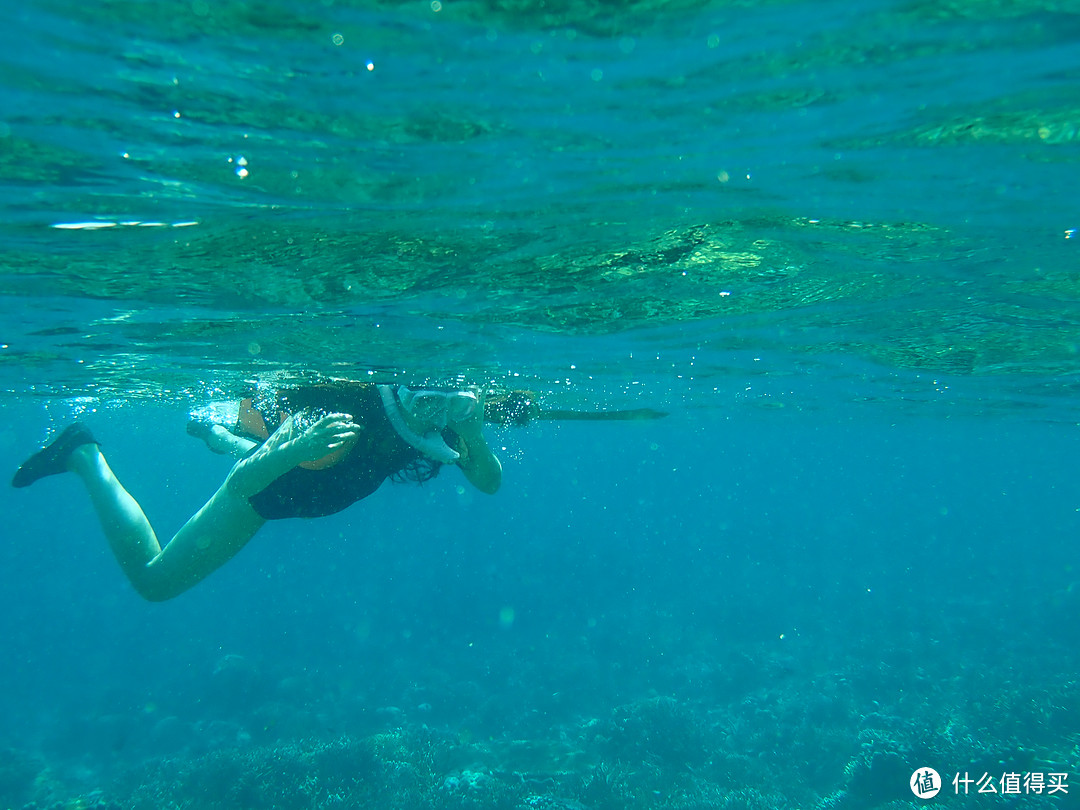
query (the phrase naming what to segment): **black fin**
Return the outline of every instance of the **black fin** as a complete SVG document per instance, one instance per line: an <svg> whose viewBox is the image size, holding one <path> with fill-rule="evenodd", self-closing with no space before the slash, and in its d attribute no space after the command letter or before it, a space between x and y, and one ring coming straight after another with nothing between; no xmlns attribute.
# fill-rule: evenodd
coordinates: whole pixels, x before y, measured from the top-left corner
<svg viewBox="0 0 1080 810"><path fill-rule="evenodd" d="M89 430L84 424L76 422L66 428L56 439L43 449L29 458L17 471L12 480L12 486L18 488L29 486L41 478L62 473L67 471L67 460L75 449L83 445L97 442Z"/></svg>

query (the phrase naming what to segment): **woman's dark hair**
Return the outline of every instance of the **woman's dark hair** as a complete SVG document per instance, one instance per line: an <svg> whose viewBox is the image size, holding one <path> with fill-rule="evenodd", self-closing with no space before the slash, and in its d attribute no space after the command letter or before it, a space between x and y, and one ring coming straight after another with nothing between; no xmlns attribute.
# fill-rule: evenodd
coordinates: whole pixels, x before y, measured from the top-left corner
<svg viewBox="0 0 1080 810"><path fill-rule="evenodd" d="M411 461L401 470L391 475L389 479L395 483L413 482L420 484L435 478L443 464L420 454L419 456Z"/></svg>

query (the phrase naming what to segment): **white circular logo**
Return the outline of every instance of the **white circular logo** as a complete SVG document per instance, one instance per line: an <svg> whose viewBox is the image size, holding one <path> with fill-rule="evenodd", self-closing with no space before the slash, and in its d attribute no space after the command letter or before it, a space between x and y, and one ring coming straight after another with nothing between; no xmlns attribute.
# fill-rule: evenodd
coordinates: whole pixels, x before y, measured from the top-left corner
<svg viewBox="0 0 1080 810"><path fill-rule="evenodd" d="M922 799L930 799L937 795L942 786L940 777L937 771L931 768L926 767L922 767L914 771L911 777L909 784L914 795Z"/></svg>

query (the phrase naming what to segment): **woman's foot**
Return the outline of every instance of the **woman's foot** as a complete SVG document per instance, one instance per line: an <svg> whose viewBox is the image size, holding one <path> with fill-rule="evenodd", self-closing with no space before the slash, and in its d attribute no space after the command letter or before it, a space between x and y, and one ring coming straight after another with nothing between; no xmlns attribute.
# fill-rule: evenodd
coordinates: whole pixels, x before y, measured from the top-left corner
<svg viewBox="0 0 1080 810"><path fill-rule="evenodd" d="M211 439L213 434L213 428L215 423L208 419L202 418L191 418L187 424L186 431L189 435L208 443Z"/></svg>
<svg viewBox="0 0 1080 810"><path fill-rule="evenodd" d="M77 448L87 444L98 444L87 427L77 421L65 429L58 437L42 450L32 456L18 469L12 480L12 486L19 488L29 486L41 478L62 473L68 471L68 461L71 455Z"/></svg>

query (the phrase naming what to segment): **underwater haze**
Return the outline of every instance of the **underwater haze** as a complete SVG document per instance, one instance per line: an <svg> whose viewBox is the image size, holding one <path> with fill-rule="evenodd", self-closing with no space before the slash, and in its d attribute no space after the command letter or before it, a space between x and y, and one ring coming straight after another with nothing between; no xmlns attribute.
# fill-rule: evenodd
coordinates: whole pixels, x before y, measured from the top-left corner
<svg viewBox="0 0 1080 810"><path fill-rule="evenodd" d="M191 416L218 418L255 389L338 379L531 390L545 418L486 429L505 469L502 490L484 496L451 468L425 484L393 483L331 518L273 521L227 566L172 602L145 603L121 576L79 481L66 474L0 493L0 810L230 810L364 808L855 810L925 806L1080 808L1080 481L1080 4L1071 0L162 0L32 0L6 8L0 38L0 452L10 472L75 418L84 420L162 537L170 537L223 482L231 465L184 432ZM614 410L661 418L605 419Z"/></svg>

